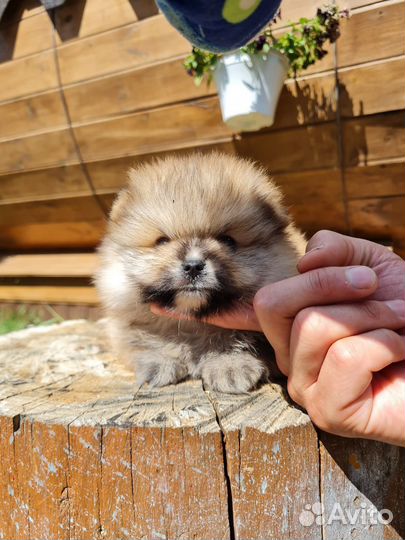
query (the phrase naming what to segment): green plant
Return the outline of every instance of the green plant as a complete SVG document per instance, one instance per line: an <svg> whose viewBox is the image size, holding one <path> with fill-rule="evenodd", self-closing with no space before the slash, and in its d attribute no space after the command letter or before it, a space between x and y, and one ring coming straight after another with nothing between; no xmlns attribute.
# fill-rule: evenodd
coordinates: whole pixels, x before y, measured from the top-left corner
<svg viewBox="0 0 405 540"><path fill-rule="evenodd" d="M22 305L17 308L17 310L13 311L6 308L0 308L0 335L24 329L29 327L50 324L63 321L63 318L61 317L48 306L47 307L50 311L52 318L45 318L39 314L37 310L27 308L26 306Z"/></svg>
<svg viewBox="0 0 405 540"><path fill-rule="evenodd" d="M340 35L340 18L349 16L347 10L340 12L338 7L334 5L329 5L317 10L316 16L312 19L302 18L296 23L290 24L287 32L276 37L270 25L259 37L239 50L249 55L260 55L265 56L272 50L277 50L288 59L290 66L290 75L295 76L325 56L327 52L324 47L327 42L334 43ZM209 84L218 61L222 55L209 52L193 47L192 52L184 61L184 66L188 74L193 77L196 85L200 84L205 77Z"/></svg>

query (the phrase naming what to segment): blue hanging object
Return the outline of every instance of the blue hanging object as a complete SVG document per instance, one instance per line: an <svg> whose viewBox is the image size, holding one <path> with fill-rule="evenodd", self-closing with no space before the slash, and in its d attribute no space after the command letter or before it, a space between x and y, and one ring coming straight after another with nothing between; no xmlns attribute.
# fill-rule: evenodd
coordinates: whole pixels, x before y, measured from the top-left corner
<svg viewBox="0 0 405 540"><path fill-rule="evenodd" d="M235 50L245 45L253 39L271 22L279 8L281 0L156 0L159 7L170 23L194 45L205 50L220 53Z"/></svg>

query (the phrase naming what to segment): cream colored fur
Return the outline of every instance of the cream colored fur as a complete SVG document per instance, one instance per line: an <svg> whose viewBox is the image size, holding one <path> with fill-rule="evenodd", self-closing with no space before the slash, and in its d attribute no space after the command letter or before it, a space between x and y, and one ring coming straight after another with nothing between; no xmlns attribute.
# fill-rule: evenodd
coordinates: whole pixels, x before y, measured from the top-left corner
<svg viewBox="0 0 405 540"><path fill-rule="evenodd" d="M96 277L97 286L110 323L110 332L113 345L120 356L134 368L139 382L159 386L175 383L188 377L200 377L206 387L219 391L239 393L248 391L268 377L271 355L271 349L260 334L225 330L197 321L179 321L153 315L150 311L150 302L169 303L172 309L198 316L234 308L237 303L250 303L256 291L264 285L295 275L297 258L304 252L305 240L291 222L281 201L281 194L262 169L245 160L212 152L208 155L194 154L184 157L170 157L145 164L129 172L129 182L119 195L112 210L107 234L100 248L102 265ZM185 272L186 264L196 260L202 261L203 269L196 279Z"/></svg>

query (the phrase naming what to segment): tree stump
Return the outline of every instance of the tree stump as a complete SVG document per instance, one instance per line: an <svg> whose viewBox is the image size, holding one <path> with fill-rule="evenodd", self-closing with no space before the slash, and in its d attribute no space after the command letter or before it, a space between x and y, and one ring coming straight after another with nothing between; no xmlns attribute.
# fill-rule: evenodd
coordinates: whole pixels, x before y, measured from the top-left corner
<svg viewBox="0 0 405 540"><path fill-rule="evenodd" d="M111 356L105 337L105 322L73 321L54 326L31 329L0 338L1 393L0 398L0 539L185 539L363 539L402 538L405 532L404 503L405 455L400 448L369 441L344 439L318 433L305 413L291 403L280 386L269 384L247 395L233 396L205 391L199 380L159 389L136 388L133 376Z"/></svg>

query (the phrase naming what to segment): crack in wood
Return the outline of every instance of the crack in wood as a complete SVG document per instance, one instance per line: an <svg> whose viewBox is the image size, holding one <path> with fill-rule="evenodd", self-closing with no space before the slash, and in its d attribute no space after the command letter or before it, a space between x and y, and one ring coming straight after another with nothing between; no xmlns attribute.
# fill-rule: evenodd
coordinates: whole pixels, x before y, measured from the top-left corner
<svg viewBox="0 0 405 540"><path fill-rule="evenodd" d="M215 414L215 418L220 432L222 451L224 473L224 477L226 485L228 510L228 517L230 536L230 540L236 540L235 530L234 506L232 488L232 484L228 469L228 462L227 445L226 432L223 428L219 412L216 407L215 401L211 397L209 391L205 389L203 384L203 389L208 399L211 404Z"/></svg>

